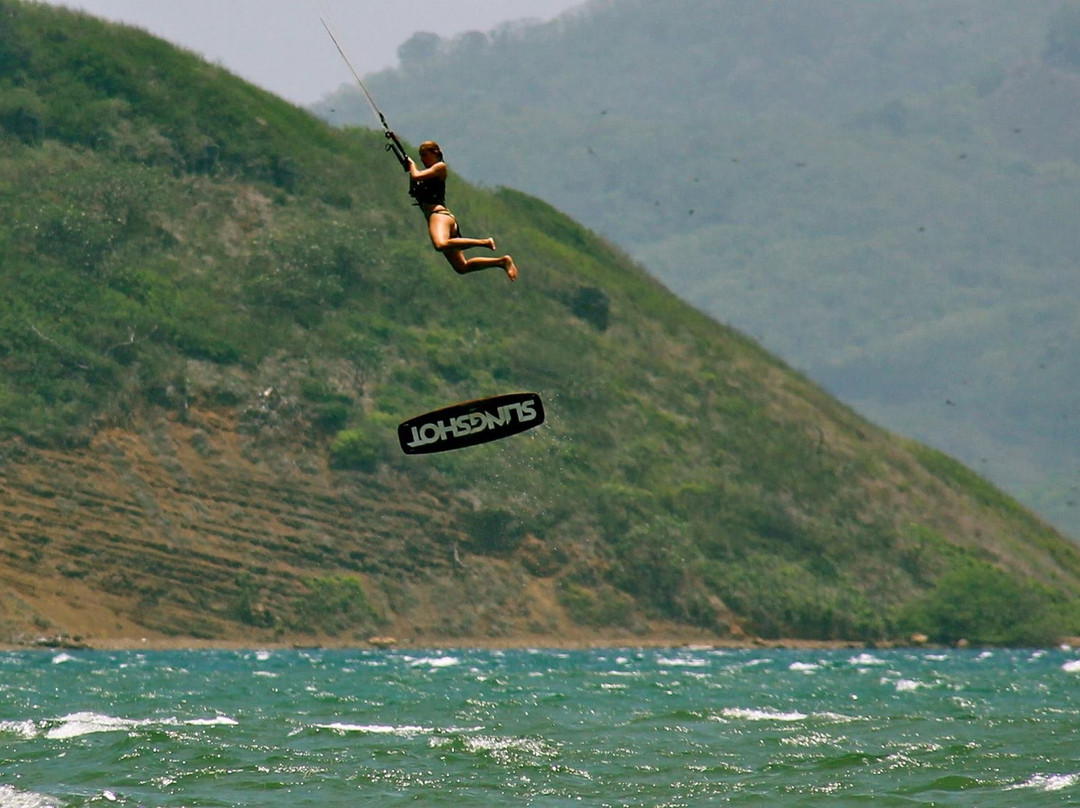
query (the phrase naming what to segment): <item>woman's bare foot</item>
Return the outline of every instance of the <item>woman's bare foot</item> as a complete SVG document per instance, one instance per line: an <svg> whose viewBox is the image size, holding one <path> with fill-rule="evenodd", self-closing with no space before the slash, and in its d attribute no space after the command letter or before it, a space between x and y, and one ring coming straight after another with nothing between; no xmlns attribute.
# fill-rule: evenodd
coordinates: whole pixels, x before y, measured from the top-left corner
<svg viewBox="0 0 1080 808"><path fill-rule="evenodd" d="M503 257L503 267L510 281L515 281L518 275L518 269L511 256L507 255Z"/></svg>
<svg viewBox="0 0 1080 808"><path fill-rule="evenodd" d="M496 249L494 238L488 238L486 241L487 248L493 251Z"/></svg>

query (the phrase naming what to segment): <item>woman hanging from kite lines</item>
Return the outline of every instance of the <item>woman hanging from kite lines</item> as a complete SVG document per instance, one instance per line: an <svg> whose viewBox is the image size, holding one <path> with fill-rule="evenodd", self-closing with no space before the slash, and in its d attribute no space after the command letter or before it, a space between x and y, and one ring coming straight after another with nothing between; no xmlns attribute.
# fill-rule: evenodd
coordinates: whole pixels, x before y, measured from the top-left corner
<svg viewBox="0 0 1080 808"><path fill-rule="evenodd" d="M321 22L358 84L374 114L379 118L388 141L387 146L410 176L409 192L427 219L429 236L435 250L443 254L454 270L460 274L498 267L503 268L511 282L517 279L518 269L510 255L465 258L464 250L480 247L495 250L494 238L478 239L462 237L456 217L445 205L445 193L447 167L439 147L434 141L426 141L419 146L419 154L423 168L418 167L405 150L352 65L324 17L320 15Z"/></svg>
<svg viewBox="0 0 1080 808"><path fill-rule="evenodd" d="M511 281L517 278L518 270L511 256L465 258L464 250L475 247L484 247L495 250L494 238L478 239L461 237L456 217L445 205L445 191L447 167L439 147L434 141L426 141L419 146L419 154L424 168L418 168L413 160L407 157L406 169L410 175L409 193L426 216L430 239L435 249L443 254L456 272L462 274L495 267L502 267Z"/></svg>

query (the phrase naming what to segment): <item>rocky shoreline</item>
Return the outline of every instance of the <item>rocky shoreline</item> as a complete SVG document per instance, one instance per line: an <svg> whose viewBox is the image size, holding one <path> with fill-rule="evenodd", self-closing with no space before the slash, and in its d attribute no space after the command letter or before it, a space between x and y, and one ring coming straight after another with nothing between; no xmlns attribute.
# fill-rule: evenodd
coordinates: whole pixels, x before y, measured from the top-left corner
<svg viewBox="0 0 1080 808"><path fill-rule="evenodd" d="M750 638L728 639L676 632L635 636L621 635L558 636L524 635L493 638L483 637L399 638L387 636L374 636L362 641L304 638L281 639L268 642L234 639L206 639L187 637L124 637L92 638L64 635L22 636L0 645L2 652L33 650L160 651L217 651L325 649L336 650L409 650L458 648L504 650L537 648L571 650L610 648L653 648L738 649L765 648L805 650L821 650L910 647L927 647L928 643L917 638L901 643L869 643L854 641Z"/></svg>

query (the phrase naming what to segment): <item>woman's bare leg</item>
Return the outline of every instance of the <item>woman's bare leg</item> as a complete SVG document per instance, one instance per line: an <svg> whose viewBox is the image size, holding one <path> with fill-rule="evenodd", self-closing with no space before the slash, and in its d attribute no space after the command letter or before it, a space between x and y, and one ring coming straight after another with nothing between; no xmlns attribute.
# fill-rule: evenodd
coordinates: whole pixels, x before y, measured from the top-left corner
<svg viewBox="0 0 1080 808"><path fill-rule="evenodd" d="M444 252L450 250L463 250L476 247L484 247L491 250L495 249L494 238L482 239L476 239L460 237L450 237L433 244L438 252Z"/></svg>
<svg viewBox="0 0 1080 808"><path fill-rule="evenodd" d="M462 250L477 247L483 247L491 250L495 249L494 239L476 239L460 237L456 219L448 212L440 212L431 213L428 220L430 238L435 249L440 252L445 252L449 250Z"/></svg>
<svg viewBox="0 0 1080 808"><path fill-rule="evenodd" d="M505 270L509 280L513 281L517 278L518 270L511 256L507 255L499 257L480 257L466 258L463 252L459 250L447 250L442 253L458 274L464 274L485 269L499 267Z"/></svg>
<svg viewBox="0 0 1080 808"><path fill-rule="evenodd" d="M429 233L433 246L437 251L442 252L456 272L462 274L497 267L503 268L511 281L516 279L518 271L511 256L466 258L463 251L470 248L483 247L491 250L495 249L494 238L482 239L473 239L460 237L456 219L449 213L436 212L429 216Z"/></svg>

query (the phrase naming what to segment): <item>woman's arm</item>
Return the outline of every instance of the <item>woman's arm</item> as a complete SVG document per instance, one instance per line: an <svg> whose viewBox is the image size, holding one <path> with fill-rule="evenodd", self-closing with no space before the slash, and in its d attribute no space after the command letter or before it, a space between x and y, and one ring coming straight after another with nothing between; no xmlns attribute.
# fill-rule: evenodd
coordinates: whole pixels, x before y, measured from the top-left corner
<svg viewBox="0 0 1080 808"><path fill-rule="evenodd" d="M435 178L445 180L447 176L447 167L445 163L441 161L434 164L431 167L422 169L418 167L412 159L408 157L408 170L412 179L417 180L423 180L431 178Z"/></svg>

